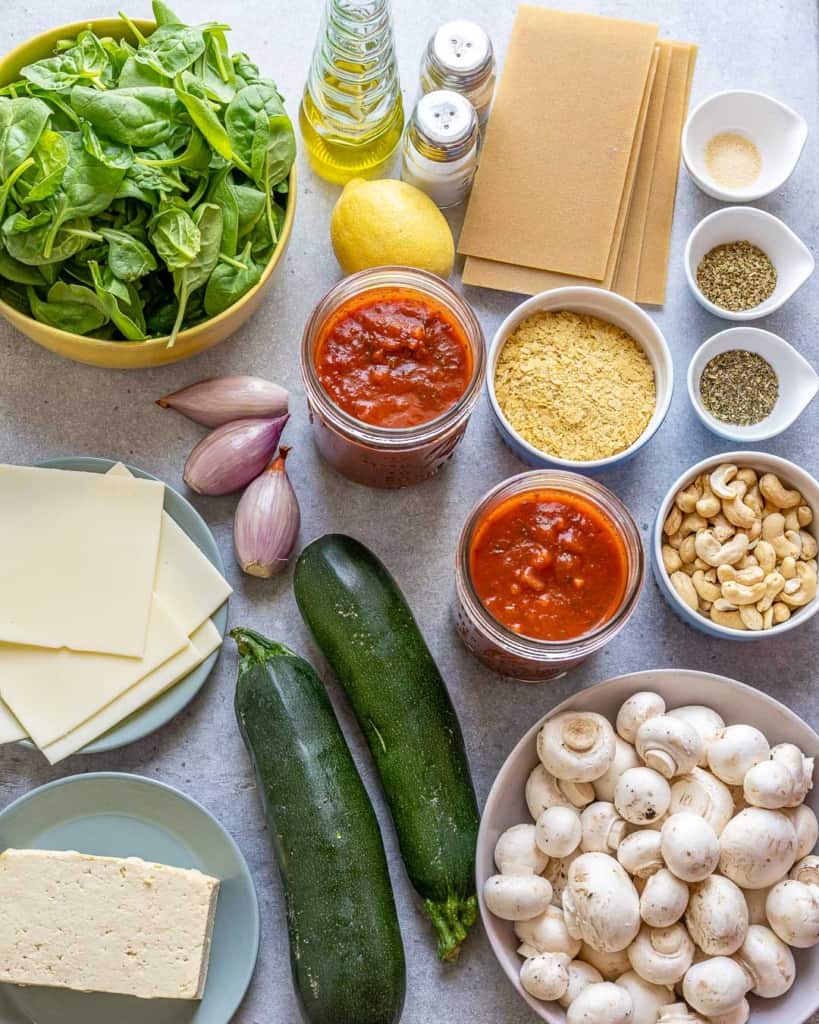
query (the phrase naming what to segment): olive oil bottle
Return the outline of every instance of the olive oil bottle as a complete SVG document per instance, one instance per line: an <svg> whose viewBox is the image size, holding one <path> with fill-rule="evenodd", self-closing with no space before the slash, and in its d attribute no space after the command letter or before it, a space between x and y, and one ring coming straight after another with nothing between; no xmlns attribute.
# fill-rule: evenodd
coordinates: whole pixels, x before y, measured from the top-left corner
<svg viewBox="0 0 819 1024"><path fill-rule="evenodd" d="M300 126L313 169L325 179L342 184L354 177L376 177L394 152L401 139L404 121L389 0L327 0L300 109Z"/></svg>

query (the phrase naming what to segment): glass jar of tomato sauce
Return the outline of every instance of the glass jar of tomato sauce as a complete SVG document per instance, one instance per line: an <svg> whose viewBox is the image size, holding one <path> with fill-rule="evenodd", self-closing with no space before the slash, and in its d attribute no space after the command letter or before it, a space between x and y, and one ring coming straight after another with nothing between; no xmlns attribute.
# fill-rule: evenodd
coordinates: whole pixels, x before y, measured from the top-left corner
<svg viewBox="0 0 819 1024"><path fill-rule="evenodd" d="M415 484L437 473L452 455L463 435L485 378L485 342L478 319L466 301L436 275L408 267L386 266L357 272L339 283L317 304L306 325L301 348L301 370L317 448L340 473L357 482L373 487L394 488Z"/></svg>
<svg viewBox="0 0 819 1024"><path fill-rule="evenodd" d="M613 493L593 479L563 471L530 471L502 482L481 499L470 513L460 537L456 560L456 626L467 648L495 672L521 680L538 681L559 677L602 647L622 629L636 607L644 577L644 555L637 526L625 505Z"/></svg>

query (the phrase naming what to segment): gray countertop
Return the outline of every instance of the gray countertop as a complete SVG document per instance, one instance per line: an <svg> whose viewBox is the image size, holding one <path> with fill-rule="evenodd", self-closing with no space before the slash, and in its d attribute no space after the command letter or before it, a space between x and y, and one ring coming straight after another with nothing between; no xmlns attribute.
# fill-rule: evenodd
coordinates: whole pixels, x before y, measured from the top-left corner
<svg viewBox="0 0 819 1024"><path fill-rule="evenodd" d="M287 465L301 500L304 543L330 530L353 533L373 548L393 570L418 618L460 713L479 797L482 802L500 765L518 738L537 717L575 690L620 673L653 667L692 667L730 675L771 693L819 728L817 621L784 637L747 644L719 643L689 629L672 614L650 578L630 624L605 650L556 684L536 686L507 681L490 674L465 652L454 633L450 617L453 551L466 511L487 488L524 468L498 439L483 397L462 447L440 478L401 493L369 490L345 481L320 461L311 439L298 371L298 348L302 327L314 303L341 276L328 240L328 220L338 190L313 176L302 160L295 230L278 276L260 312L230 340L200 357L162 369L132 372L106 371L69 363L41 349L0 322L0 460L21 463L67 454L108 456L141 466L179 489L185 456L202 433L197 426L152 404L154 398L201 378L228 373L256 373L276 380L291 389L293 416L285 437L294 450ZM246 755L234 723L232 701L236 656L230 641L201 695L168 726L136 745L105 755L78 756L50 769L39 755L17 747L0 749L0 806L46 781L80 771L117 770L141 773L178 786L211 810L237 840L254 874L262 911L262 949L254 981L236 1021L242 1024L294 1024L299 1018L290 982L282 893ZM724 88L741 87L767 91L804 114L811 128L806 150L793 177L778 193L758 204L785 220L815 252L819 222L817 100L817 13L815 0L608 0L561 0L565 8L660 22L662 37L697 42L700 47L692 101ZM728 325L702 311L686 289L681 256L687 233L718 204L698 191L683 170L677 199L667 304L654 314L673 352L677 382L670 414L657 435L631 464L601 477L632 509L646 540L659 500L676 476L698 459L731 447L706 431L690 408L685 387L686 364L701 341ZM480 1024L530 1024L535 1018L507 983L478 924L457 966L444 968L435 961L430 930L402 869L394 836L363 740L332 681L329 687L383 825L408 957L408 995L403 1024L428 1024L449 1019ZM193 20L220 20L233 24L232 48L247 50L281 86L294 119L319 18L320 1L176 0L179 13ZM250 625L316 658L293 601L289 575L268 582L244 578L232 562L231 526L235 498L193 500L213 530L233 583L230 623ZM513 0L395 0L395 25L407 106L414 100L418 60L427 37L442 20L465 15L485 25L502 57L515 13ZM112 14L112 0L12 0L0 5L0 48L5 49L57 23ZM819 274L763 325L790 340L814 365L819 363ZM819 473L817 402L792 429L763 447ZM488 337L519 300L517 296L466 288ZM131 14L148 16L148 0L125 5Z"/></svg>

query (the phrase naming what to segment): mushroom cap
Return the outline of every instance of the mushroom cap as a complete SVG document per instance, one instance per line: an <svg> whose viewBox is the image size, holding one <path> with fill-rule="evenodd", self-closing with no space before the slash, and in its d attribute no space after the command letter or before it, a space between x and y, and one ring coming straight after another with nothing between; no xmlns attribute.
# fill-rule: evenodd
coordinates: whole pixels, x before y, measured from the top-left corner
<svg viewBox="0 0 819 1024"><path fill-rule="evenodd" d="M617 978L615 983L628 991L632 999L632 1019L630 1024L656 1024L657 1019L660 1008L668 1003L673 997L673 991L670 987L654 985L639 976L635 971L631 970Z"/></svg>
<svg viewBox="0 0 819 1024"><path fill-rule="evenodd" d="M689 812L680 812L669 817L663 826L662 833L662 854L668 868L678 877L687 882L702 881L716 869L720 856L720 842L712 827L702 818Z"/></svg>
<svg viewBox="0 0 819 1024"><path fill-rule="evenodd" d="M549 906L552 894L551 884L543 877L535 875L522 876L514 875L494 875L487 879L484 885L483 896L485 904L494 915L505 920L518 921L529 920L538 916Z"/></svg>
<svg viewBox="0 0 819 1024"><path fill-rule="evenodd" d="M567 969L569 978L568 988L559 1001L565 1009L573 1002L584 988L591 984L602 982L603 978L599 971L590 964L580 960L576 959L571 961Z"/></svg>
<svg viewBox="0 0 819 1024"><path fill-rule="evenodd" d="M545 870L549 857L537 847L535 840L535 826L530 824L520 824L511 827L501 834L495 846L494 860L500 874L511 874L515 875L540 874Z"/></svg>
<svg viewBox="0 0 819 1024"><path fill-rule="evenodd" d="M783 743L771 748L770 759L761 761L750 768L743 779L743 795L748 804L773 809L797 807L804 799L812 784L814 759L804 756L801 750L793 744Z"/></svg>
<svg viewBox="0 0 819 1024"><path fill-rule="evenodd" d="M747 936L749 924L749 912L742 890L729 879L718 875L711 875L702 881L692 885L685 920L691 938L702 951L712 956L733 954L738 950Z"/></svg>
<svg viewBox="0 0 819 1024"><path fill-rule="evenodd" d="M568 931L562 909L550 904L537 917L524 921L517 921L514 925L515 934L521 940L521 946L517 951L522 955L530 957L545 953L564 953L570 958L576 957L580 949L580 941L571 937Z"/></svg>
<svg viewBox="0 0 819 1024"><path fill-rule="evenodd" d="M639 727L635 740L635 745L638 754L645 764L669 779L682 774L687 774L695 767L704 749L704 745L700 734L689 722L666 714L649 718Z"/></svg>
<svg viewBox="0 0 819 1024"><path fill-rule="evenodd" d="M587 986L569 1006L566 1017L568 1024L632 1024L632 998L626 989L611 982L602 982Z"/></svg>
<svg viewBox="0 0 819 1024"><path fill-rule="evenodd" d="M598 949L613 952L626 948L637 934L640 925L639 897L633 883L617 860L604 853L594 852L580 855L570 866L568 882L563 894L563 906L569 933Z"/></svg>
<svg viewBox="0 0 819 1024"><path fill-rule="evenodd" d="M663 775L645 765L628 769L622 773L616 783L614 803L618 812L624 819L632 824L645 825L662 818L670 804L670 787Z"/></svg>
<svg viewBox="0 0 819 1024"><path fill-rule="evenodd" d="M814 854L810 854L801 858L793 866L789 873L789 877L802 882L819 887L819 855Z"/></svg>
<svg viewBox="0 0 819 1024"><path fill-rule="evenodd" d="M732 795L726 784L715 776L699 767L694 767L690 773L675 778L671 784L670 813L689 812L696 814L705 819L719 836L723 828L735 813Z"/></svg>
<svg viewBox="0 0 819 1024"><path fill-rule="evenodd" d="M751 979L751 991L762 998L775 998L781 996L791 988L796 976L796 969L793 955L787 945L769 928L762 925L751 925L743 943L736 955L737 960L747 971Z"/></svg>
<svg viewBox="0 0 819 1024"><path fill-rule="evenodd" d="M797 842L796 859L801 860L811 853L819 840L819 822L813 810L805 804L800 804L799 806L785 810L793 825L796 833Z"/></svg>
<svg viewBox="0 0 819 1024"><path fill-rule="evenodd" d="M610 765L615 753L614 730L606 718L594 712L580 712L566 711L554 716L546 721L538 734L537 743L538 755L545 768L557 779L563 779L574 782L591 782L603 775Z"/></svg>
<svg viewBox="0 0 819 1024"><path fill-rule="evenodd" d="M640 911L642 919L650 926L656 928L667 927L679 920L685 912L689 898L689 890L687 884L675 876L667 868L663 868L648 878L640 898Z"/></svg>
<svg viewBox="0 0 819 1024"><path fill-rule="evenodd" d="M568 805L569 801L560 791L554 778L545 768L542 764L538 764L529 775L525 787L525 798L531 817L536 820L544 810L551 806Z"/></svg>
<svg viewBox="0 0 819 1024"><path fill-rule="evenodd" d="M627 972L632 968L625 949L614 951L604 951L595 949L584 941L580 948L579 959L592 965L602 976L606 981L613 981L622 974Z"/></svg>
<svg viewBox="0 0 819 1024"><path fill-rule="evenodd" d="M706 748L716 737L725 726L724 719L714 710L702 705L686 705L667 711L669 715L687 722L694 727L699 734L703 742L703 748L697 763L699 767L707 767Z"/></svg>
<svg viewBox="0 0 819 1024"><path fill-rule="evenodd" d="M651 928L644 924L634 942L629 947L627 952L632 968L643 978L655 985L673 985L683 977L693 961L695 953L695 947L684 926L679 922L664 928Z"/></svg>
<svg viewBox="0 0 819 1024"><path fill-rule="evenodd" d="M549 857L563 858L569 855L579 846L582 835L582 828L580 816L576 809L562 806L555 806L544 811L538 819L535 828L535 840L540 851Z"/></svg>
<svg viewBox="0 0 819 1024"><path fill-rule="evenodd" d="M651 717L664 714L666 710L665 700L659 694L649 691L640 691L631 695L620 708L616 717L616 730L620 737L628 743L633 744L636 736L637 730L642 723Z"/></svg>
<svg viewBox="0 0 819 1024"><path fill-rule="evenodd" d="M602 801L596 801L582 810L581 817L581 825L582 829L581 848L583 852L610 852L616 850L627 831L627 824L620 816L613 804Z"/></svg>
<svg viewBox="0 0 819 1024"><path fill-rule="evenodd" d="M678 1002L662 1007L657 1020L657 1024L710 1024L710 1019L707 1023L705 1018L691 1010L684 1002Z"/></svg>
<svg viewBox="0 0 819 1024"><path fill-rule="evenodd" d="M786 873L793 864L796 852L796 834L790 819L779 811L750 807L737 814L724 828L719 838L720 848L719 871L744 889L760 889L772 885Z"/></svg>
<svg viewBox="0 0 819 1024"><path fill-rule="evenodd" d="M606 772L592 783L596 800L613 802L615 787L618 779L626 769L639 766L640 762L634 747L616 734L615 739L615 754Z"/></svg>
<svg viewBox="0 0 819 1024"><path fill-rule="evenodd" d="M524 989L535 998L543 1000L557 1000L567 991L569 981L567 968L570 961L567 955L559 953L544 953L526 960L520 969L520 981Z"/></svg>
<svg viewBox="0 0 819 1024"><path fill-rule="evenodd" d="M787 945L798 948L809 948L819 943L819 886L809 885L795 879L786 879L773 886L768 895L766 903L766 913L771 928Z"/></svg>
<svg viewBox="0 0 819 1024"><path fill-rule="evenodd" d="M746 1024L750 1017L750 1006L747 999L744 997L740 1004L732 1010L724 1014L721 1014L707 1018L707 1024Z"/></svg>
<svg viewBox="0 0 819 1024"><path fill-rule="evenodd" d="M769 757L770 749L767 739L761 731L752 726L744 724L735 724L726 727L717 738L708 745L706 752L709 769L718 778L729 785L742 785L745 777L750 768Z"/></svg>
<svg viewBox="0 0 819 1024"><path fill-rule="evenodd" d="M728 957L718 956L693 964L686 973L683 982L683 994L686 1001L693 1009L709 1017L730 1012L740 1005L748 989L748 978L744 969L734 960Z"/></svg>
<svg viewBox="0 0 819 1024"><path fill-rule="evenodd" d="M617 850L617 858L629 875L640 878L648 878L664 866L661 850L661 833L651 829L641 829L627 835L620 844Z"/></svg>

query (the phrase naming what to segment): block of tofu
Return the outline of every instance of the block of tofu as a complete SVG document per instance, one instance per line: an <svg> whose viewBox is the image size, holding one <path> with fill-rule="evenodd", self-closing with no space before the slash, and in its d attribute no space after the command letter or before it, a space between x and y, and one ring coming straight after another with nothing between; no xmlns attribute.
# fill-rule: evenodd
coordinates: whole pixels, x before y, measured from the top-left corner
<svg viewBox="0 0 819 1024"><path fill-rule="evenodd" d="M205 985L220 881L198 871L151 863L135 858L98 857L70 851L21 850L7 849L0 857L0 982L129 995L141 998L202 999Z"/></svg>

